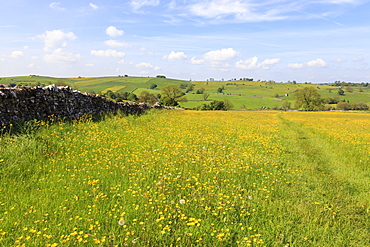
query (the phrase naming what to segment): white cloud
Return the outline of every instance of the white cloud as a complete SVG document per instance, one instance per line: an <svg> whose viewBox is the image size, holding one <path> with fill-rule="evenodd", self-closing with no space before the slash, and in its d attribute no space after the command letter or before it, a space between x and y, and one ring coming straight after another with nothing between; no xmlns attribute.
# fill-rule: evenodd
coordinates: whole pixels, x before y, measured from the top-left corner
<svg viewBox="0 0 370 247"><path fill-rule="evenodd" d="M21 51L14 51L8 56L11 58L20 58L24 56L24 53Z"/></svg>
<svg viewBox="0 0 370 247"><path fill-rule="evenodd" d="M239 52L238 52L231 48L226 48L219 50L211 51L203 55L204 60L213 61L225 61L233 59L239 56Z"/></svg>
<svg viewBox="0 0 370 247"><path fill-rule="evenodd" d="M116 51L116 50L109 49L107 50L91 50L91 55L103 57L109 57L120 58L125 56L125 53Z"/></svg>
<svg viewBox="0 0 370 247"><path fill-rule="evenodd" d="M31 59L36 60L40 58L37 56L31 56Z"/></svg>
<svg viewBox="0 0 370 247"><path fill-rule="evenodd" d="M326 67L327 65L327 64L323 59L319 58L318 59L309 61L310 62L302 63L292 63L288 64L288 66L289 68L298 69L309 67L318 67L316 68Z"/></svg>
<svg viewBox="0 0 370 247"><path fill-rule="evenodd" d="M50 3L49 7L53 9L60 10L60 11L64 11L65 9L66 8L59 7L60 3L61 2L54 2Z"/></svg>
<svg viewBox="0 0 370 247"><path fill-rule="evenodd" d="M234 16L236 20L241 21L255 22L258 21L269 21L285 19L286 17L282 14L284 8L279 8L276 4L266 3L262 3L259 1L252 1L230 0L204 0L188 6L190 13L197 16L210 19L214 19L219 22L223 18L229 16Z"/></svg>
<svg viewBox="0 0 370 247"><path fill-rule="evenodd" d="M164 61L165 60L172 61L176 61L183 60L187 59L187 56L183 53L185 52L177 52L171 51L169 55L167 55L163 56Z"/></svg>
<svg viewBox="0 0 370 247"><path fill-rule="evenodd" d="M130 45L128 43L116 41L117 40L108 40L103 43L106 45L112 47L129 47Z"/></svg>
<svg viewBox="0 0 370 247"><path fill-rule="evenodd" d="M3 62L5 61L5 59L0 57L0 61Z"/></svg>
<svg viewBox="0 0 370 247"><path fill-rule="evenodd" d="M340 23L324 18L331 16L336 17L341 14L342 14L343 6L348 5L352 5L354 6L366 3L366 0L311 0L299 1L277 0L264 1L256 0L202 0L194 1L184 1L189 3L185 8L187 15L192 16L191 15L205 19L209 19L213 22L249 22L272 21L288 19L293 19L293 20L310 18L319 19L325 19L339 25L342 25ZM315 6L315 11L313 12L312 7Z"/></svg>
<svg viewBox="0 0 370 247"><path fill-rule="evenodd" d="M199 64L197 65L202 64L205 62L203 59L196 59L194 56L191 60L191 64Z"/></svg>
<svg viewBox="0 0 370 247"><path fill-rule="evenodd" d="M92 64L85 64L86 67L94 67L96 65Z"/></svg>
<svg viewBox="0 0 370 247"><path fill-rule="evenodd" d="M326 67L327 65L327 64L324 60L319 58L320 59L312 60L306 63L307 66L310 67Z"/></svg>
<svg viewBox="0 0 370 247"><path fill-rule="evenodd" d="M139 9L144 6L155 6L159 5L160 1L158 0L133 0L131 1L131 5L135 10Z"/></svg>
<svg viewBox="0 0 370 247"><path fill-rule="evenodd" d="M168 8L171 9L175 9L177 5L176 2L176 0L172 0L168 5Z"/></svg>
<svg viewBox="0 0 370 247"><path fill-rule="evenodd" d="M92 3L90 3L89 6L95 10L98 10L100 8L98 6Z"/></svg>
<svg viewBox="0 0 370 247"><path fill-rule="evenodd" d="M123 59L117 62L117 63L121 64L125 64L125 60Z"/></svg>
<svg viewBox="0 0 370 247"><path fill-rule="evenodd" d="M30 47L26 45L22 48L25 50L28 50L29 48Z"/></svg>
<svg viewBox="0 0 370 247"><path fill-rule="evenodd" d="M352 61L363 61L364 59L361 55L360 57L356 57L352 58Z"/></svg>
<svg viewBox="0 0 370 247"><path fill-rule="evenodd" d="M241 60L236 63L236 68L248 70L257 69L261 68L264 69L270 69L271 65L272 65L276 64L280 62L280 58L267 59L260 63L258 63L258 57L254 56L254 57L244 60L246 61Z"/></svg>
<svg viewBox="0 0 370 247"><path fill-rule="evenodd" d="M231 65L227 63L219 61L212 61L211 63L211 67L216 68L227 68L231 67Z"/></svg>
<svg viewBox="0 0 370 247"><path fill-rule="evenodd" d="M346 60L342 58L338 58L334 59L334 62L341 63L341 62L345 62Z"/></svg>
<svg viewBox="0 0 370 247"><path fill-rule="evenodd" d="M217 17L221 15L235 14L239 14L247 12L249 12L247 5L247 4L239 2L241 1L220 0L214 0L210 1L200 1L195 4L189 6L192 13L196 15L201 16L208 18L212 18Z"/></svg>
<svg viewBox="0 0 370 247"><path fill-rule="evenodd" d="M137 68L147 69L150 68L150 69L159 70L160 68L156 66L151 65L150 63L143 62L136 65Z"/></svg>
<svg viewBox="0 0 370 247"><path fill-rule="evenodd" d="M80 54L76 54L65 52L60 48L57 49L56 49L51 53L45 54L44 56L44 60L49 63L68 63L75 62L80 59L81 59L81 55Z"/></svg>
<svg viewBox="0 0 370 247"><path fill-rule="evenodd" d="M305 67L304 66L304 64L302 63L289 63L288 66L289 68L298 69Z"/></svg>
<svg viewBox="0 0 370 247"><path fill-rule="evenodd" d="M37 38L44 40L45 47L44 48L45 51L48 51L53 48L60 47L66 47L67 45L66 40L72 40L76 39L76 37L73 32L70 32L66 33L60 30L55 30L51 31L47 31L41 35L38 35Z"/></svg>
<svg viewBox="0 0 370 247"><path fill-rule="evenodd" d="M363 65L355 67L356 70L363 70L367 68L367 65Z"/></svg>
<svg viewBox="0 0 370 247"><path fill-rule="evenodd" d="M272 65L277 63L280 62L280 58L275 58L271 59L267 59L262 62L262 65Z"/></svg>
<svg viewBox="0 0 370 247"><path fill-rule="evenodd" d="M236 63L236 68L248 70L251 69L256 69L260 66L257 65L258 59L255 55L253 58L245 59L247 60L243 61L241 60Z"/></svg>
<svg viewBox="0 0 370 247"><path fill-rule="evenodd" d="M125 33L124 32L123 30L119 30L115 27L113 26L109 26L106 30L106 34L107 34L112 37L116 37L121 36Z"/></svg>
<svg viewBox="0 0 370 247"><path fill-rule="evenodd" d="M323 0L320 2L324 3L339 4L355 4L359 2L358 0Z"/></svg>

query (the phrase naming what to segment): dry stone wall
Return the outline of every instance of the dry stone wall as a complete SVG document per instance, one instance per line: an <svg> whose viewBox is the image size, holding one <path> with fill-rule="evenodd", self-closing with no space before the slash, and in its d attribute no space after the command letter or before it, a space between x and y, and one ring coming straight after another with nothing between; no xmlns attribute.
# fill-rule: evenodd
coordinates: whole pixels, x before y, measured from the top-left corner
<svg viewBox="0 0 370 247"><path fill-rule="evenodd" d="M85 114L92 114L92 115L111 112L116 113L120 111L126 114L140 114L149 109L154 108L169 108L158 104L152 106L141 103L140 104L123 102L118 103L114 101L105 98L98 95L92 95L74 90L68 87L58 87L54 85L44 87L23 87L0 89L0 125L6 126L10 124L21 120L46 119L51 117L72 119L76 119Z"/></svg>

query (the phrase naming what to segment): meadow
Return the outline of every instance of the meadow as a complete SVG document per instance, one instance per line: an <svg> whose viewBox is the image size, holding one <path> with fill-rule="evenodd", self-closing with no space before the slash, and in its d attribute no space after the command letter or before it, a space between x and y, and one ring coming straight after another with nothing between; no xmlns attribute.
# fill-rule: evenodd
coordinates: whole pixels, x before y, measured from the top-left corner
<svg viewBox="0 0 370 247"><path fill-rule="evenodd" d="M79 121L54 123L36 122L23 128L17 135L0 135L0 246L7 246L300 246L370 246L370 179L369 175L370 129L369 113L357 113L250 111L206 112L175 110L171 111L151 111L141 116L111 116L97 122L87 116Z"/></svg>
<svg viewBox="0 0 370 247"><path fill-rule="evenodd" d="M362 102L370 104L370 87L353 87L353 92L347 92L343 95L337 95L339 87L326 85L282 83L237 80L233 81L189 81L165 78L149 77L133 77L129 76L125 77L120 76L110 77L67 78L58 78L38 76L21 76L17 77L0 78L0 84L6 84L29 85L29 86L54 84L61 85L67 85L80 91L94 94L99 93L104 93L110 90L115 93L131 92L139 96L142 91L147 91L154 94L160 94L163 87L169 85L193 84L194 88L186 94L188 101L179 103L181 107L187 109L195 109L199 106L205 103L209 103L213 100L221 101L227 99L233 104L233 110L270 108L271 109L281 107L285 101L289 101L293 106L294 100L293 94L298 90L305 87L314 86L323 98L332 98L337 97L341 101L346 101L351 103ZM204 101L203 94L196 94L196 91L204 88L204 93L209 94L208 98ZM224 88L221 94L217 91L220 87ZM155 89L150 89L153 84L157 85ZM186 89L181 89L185 93Z"/></svg>

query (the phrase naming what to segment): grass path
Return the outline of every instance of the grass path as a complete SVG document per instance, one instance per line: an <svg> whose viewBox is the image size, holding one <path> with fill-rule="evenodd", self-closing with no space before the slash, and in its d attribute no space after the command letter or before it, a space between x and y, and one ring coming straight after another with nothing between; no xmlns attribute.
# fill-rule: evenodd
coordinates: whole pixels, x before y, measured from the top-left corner
<svg viewBox="0 0 370 247"><path fill-rule="evenodd" d="M317 235L317 239L328 239L328 246L369 246L370 226L369 212L366 208L370 201L369 194L369 169L362 166L353 166L353 156L348 156L346 149L341 143L337 143L332 141L326 136L316 130L286 119L282 113L279 117L282 123L281 136L285 136L283 145L288 146L291 158L288 161L288 165L292 171L291 177L295 180L290 189L290 193L296 204L291 209L295 210L290 214L308 214L316 212L320 216L309 222L302 222L302 227L308 230L312 227L316 229L321 228L320 234Z"/></svg>

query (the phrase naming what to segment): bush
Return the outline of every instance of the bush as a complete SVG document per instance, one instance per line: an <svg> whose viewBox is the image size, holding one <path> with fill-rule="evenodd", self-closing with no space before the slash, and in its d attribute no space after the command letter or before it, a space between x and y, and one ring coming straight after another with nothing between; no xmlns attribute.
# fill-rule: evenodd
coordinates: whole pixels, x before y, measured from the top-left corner
<svg viewBox="0 0 370 247"><path fill-rule="evenodd" d="M365 103L363 102L352 103L344 102L339 102L337 105L337 109L340 110L369 110L369 106Z"/></svg>
<svg viewBox="0 0 370 247"><path fill-rule="evenodd" d="M200 110L230 110L233 106L231 102L227 99L223 100L225 101L220 101L214 100L208 104L203 104L196 109Z"/></svg>

